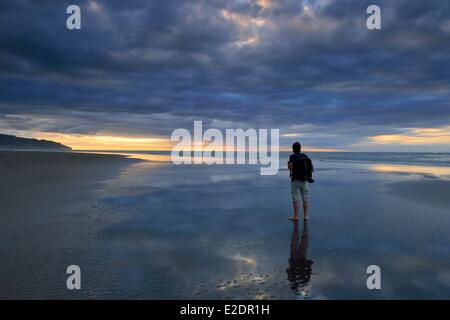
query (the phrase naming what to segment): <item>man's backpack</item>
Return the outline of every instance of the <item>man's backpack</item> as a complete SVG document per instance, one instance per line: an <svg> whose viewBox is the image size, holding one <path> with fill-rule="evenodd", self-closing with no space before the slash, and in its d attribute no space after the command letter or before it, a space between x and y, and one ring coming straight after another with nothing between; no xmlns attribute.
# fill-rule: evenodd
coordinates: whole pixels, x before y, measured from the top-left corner
<svg viewBox="0 0 450 320"><path fill-rule="evenodd" d="M310 158L306 155L301 153L299 154L294 154L292 160L293 164L292 177L293 180L297 180L313 182L315 181L312 179L313 167L312 162Z"/></svg>

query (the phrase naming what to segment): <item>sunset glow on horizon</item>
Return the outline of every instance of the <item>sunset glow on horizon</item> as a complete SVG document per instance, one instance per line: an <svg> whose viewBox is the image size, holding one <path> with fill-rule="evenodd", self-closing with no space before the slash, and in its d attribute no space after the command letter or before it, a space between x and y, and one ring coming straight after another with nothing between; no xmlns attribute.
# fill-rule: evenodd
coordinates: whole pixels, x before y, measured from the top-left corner
<svg viewBox="0 0 450 320"><path fill-rule="evenodd" d="M150 151L155 150L162 151L171 150L172 146L169 139L141 137L128 137L105 135L75 135L55 133L37 133L34 137L38 139L53 140L68 146L75 150L103 150L118 151L122 150L133 151Z"/></svg>
<svg viewBox="0 0 450 320"><path fill-rule="evenodd" d="M103 135L88 135L74 134L52 133L41 132L32 134L33 138L53 141L61 143L70 147L74 150L99 151L171 151L175 143L171 142L170 138L164 138L160 137L156 138L146 137L142 137ZM304 146L302 151L309 152L350 152L351 150L328 148L319 148L311 146ZM280 146L280 152L290 152L292 151L290 146ZM239 151L237 148L225 147L219 151ZM204 141L203 146L203 150L210 150L208 141ZM194 147L190 150L195 151Z"/></svg>
<svg viewBox="0 0 450 320"><path fill-rule="evenodd" d="M446 144L450 146L450 126L439 128L414 128L409 130L404 133L398 134L390 134L374 136L369 138L372 143L379 144L395 144L418 145L427 145L440 144L444 145Z"/></svg>

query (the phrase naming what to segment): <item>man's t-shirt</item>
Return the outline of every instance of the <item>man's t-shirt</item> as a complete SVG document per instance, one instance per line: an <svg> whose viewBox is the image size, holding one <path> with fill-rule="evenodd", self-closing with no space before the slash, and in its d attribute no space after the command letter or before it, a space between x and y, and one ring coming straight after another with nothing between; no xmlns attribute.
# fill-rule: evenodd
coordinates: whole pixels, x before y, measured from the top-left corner
<svg viewBox="0 0 450 320"><path fill-rule="evenodd" d="M293 169L291 173L291 180L310 181L312 178L312 172L314 171L312 162L310 158L306 154L302 153L295 153L289 156L289 160L293 165Z"/></svg>

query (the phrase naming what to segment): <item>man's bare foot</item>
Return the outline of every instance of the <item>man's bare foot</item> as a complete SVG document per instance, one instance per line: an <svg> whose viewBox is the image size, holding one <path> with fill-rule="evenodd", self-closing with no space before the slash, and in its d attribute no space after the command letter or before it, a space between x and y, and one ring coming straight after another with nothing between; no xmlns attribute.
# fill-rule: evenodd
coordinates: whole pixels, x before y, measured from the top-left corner
<svg viewBox="0 0 450 320"><path fill-rule="evenodd" d="M298 217L294 216L295 217L288 217L289 220L294 221L298 221L299 220Z"/></svg>

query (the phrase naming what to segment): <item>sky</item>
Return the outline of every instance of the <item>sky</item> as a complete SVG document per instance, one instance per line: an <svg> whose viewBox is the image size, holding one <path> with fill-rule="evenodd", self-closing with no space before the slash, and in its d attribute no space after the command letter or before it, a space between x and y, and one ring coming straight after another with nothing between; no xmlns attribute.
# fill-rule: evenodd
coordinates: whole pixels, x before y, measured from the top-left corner
<svg viewBox="0 0 450 320"><path fill-rule="evenodd" d="M280 130L282 146L288 146L298 139L308 150L406 151L450 152L450 0L397 0L393 1L339 0L194 0L190 1L170 0L111 0L63 1L1 0L0 5L0 133L56 140L77 149L168 149L171 132L178 128L193 129L194 120L202 120L205 128L275 128ZM366 29L367 7L373 3L381 7L381 30ZM68 30L66 7L76 3L81 9L81 30Z"/></svg>

